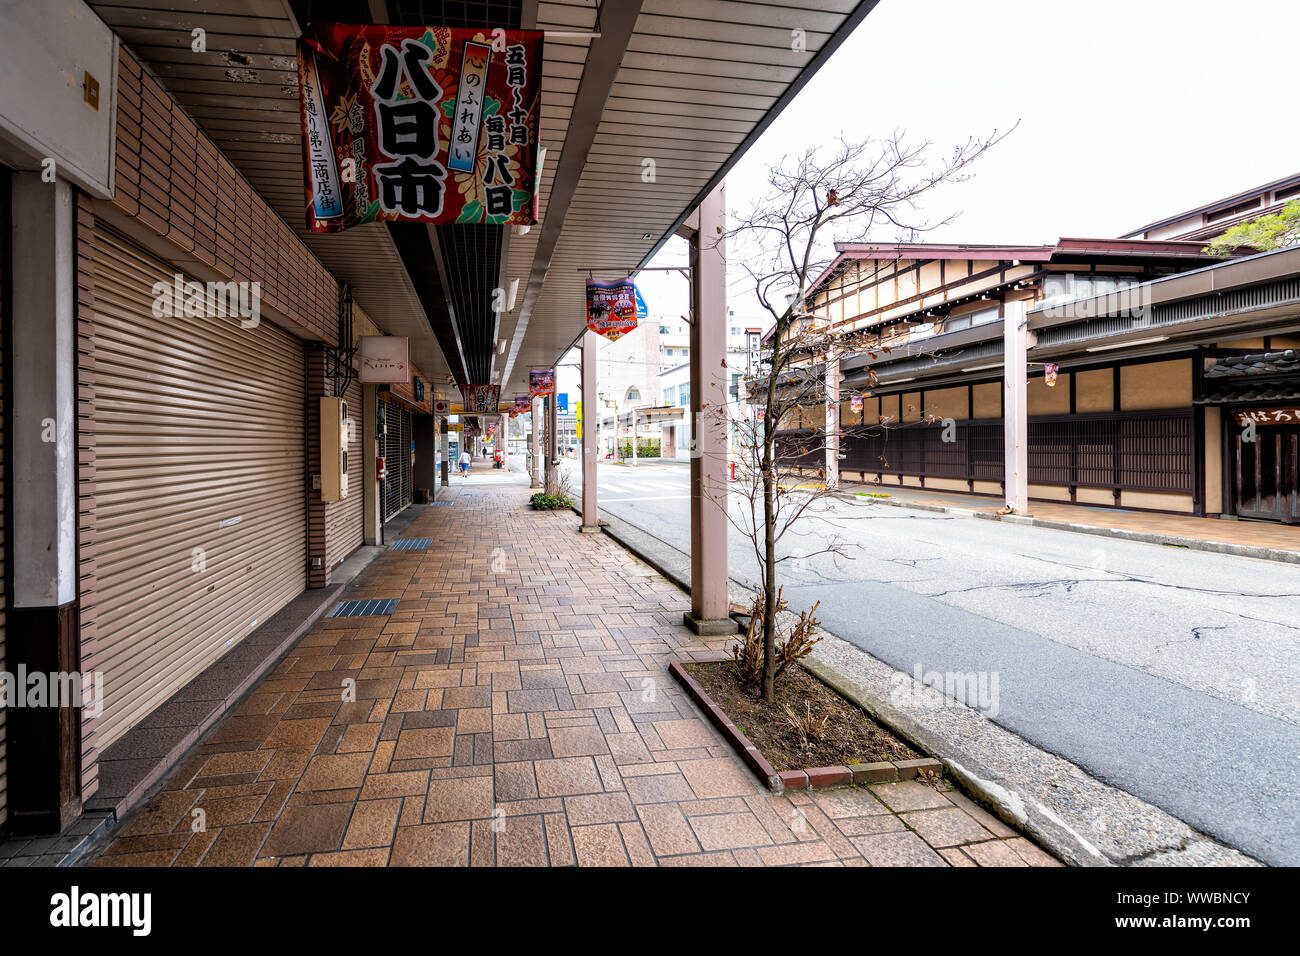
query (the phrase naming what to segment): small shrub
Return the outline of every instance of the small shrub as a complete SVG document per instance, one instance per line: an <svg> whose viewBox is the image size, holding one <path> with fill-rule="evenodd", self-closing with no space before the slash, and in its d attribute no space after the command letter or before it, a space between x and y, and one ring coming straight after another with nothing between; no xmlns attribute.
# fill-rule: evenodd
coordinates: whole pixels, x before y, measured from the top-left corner
<svg viewBox="0 0 1300 956"><path fill-rule="evenodd" d="M756 593L747 631L743 639L732 645L732 657L736 674L741 683L747 685L761 685L763 674L763 643L762 626L764 615L764 596L761 591ZM819 601L809 611L801 612L798 620L785 640L776 642L776 668L774 682L779 682L791 665L810 654L813 648L822 638L812 636L820 623L814 616L820 605ZM777 611L786 610L782 587L778 590Z"/></svg>
<svg viewBox="0 0 1300 956"><path fill-rule="evenodd" d="M530 499L531 506L537 510L553 510L569 508L573 508L573 502L568 498L562 495L550 495L543 492L536 492Z"/></svg>
<svg viewBox="0 0 1300 956"><path fill-rule="evenodd" d="M661 451L660 439L650 439L638 438L637 443L637 457L654 458L660 457ZM619 440L619 447L618 454L624 458L632 458L632 447L631 438Z"/></svg>
<svg viewBox="0 0 1300 956"><path fill-rule="evenodd" d="M763 593L759 592L751 612L747 631L743 640L733 645L732 650L733 660L738 680L745 685L757 685L761 681L763 672L763 642L761 628L763 617Z"/></svg>
<svg viewBox="0 0 1300 956"><path fill-rule="evenodd" d="M776 643L777 666L775 678L778 682L792 664L811 653L814 645L820 642L821 638L812 636L820 622L813 616L821 604L819 600L809 611L801 612L798 620L786 641Z"/></svg>

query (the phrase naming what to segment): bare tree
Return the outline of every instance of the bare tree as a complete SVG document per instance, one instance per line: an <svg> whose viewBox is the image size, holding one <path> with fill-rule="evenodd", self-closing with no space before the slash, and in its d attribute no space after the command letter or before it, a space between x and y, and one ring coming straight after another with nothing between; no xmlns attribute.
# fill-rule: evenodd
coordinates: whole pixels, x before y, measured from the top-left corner
<svg viewBox="0 0 1300 956"><path fill-rule="evenodd" d="M847 338L826 318L810 314L804 301L812 284L834 259L834 242L862 242L888 230L891 240L908 241L955 218L925 219L919 201L943 184L964 180L972 163L1007 134L996 133L969 140L938 161L930 160L930 142L907 143L902 134L853 143L841 139L830 148L811 148L768 169L768 191L719 238L731 248L757 298L776 321L763 366L744 381L749 398L762 409L761 421L745 415L721 427L737 429L736 488L748 504L738 516L727 513L732 525L752 542L763 582L753 615L761 618L761 628L750 626L748 658L756 661L761 634L761 691L764 701L774 701L776 680L786 663L811 651L804 622L778 645L777 616L783 606L777 571L782 562L842 551L832 538L800 553L779 553L782 540L815 503L834 490L828 483L810 484L800 478L803 468L814 467L822 478L827 441L869 426L828 427L828 421L805 423L806 409L820 407L828 401L827 374L845 355L890 347L858 336ZM832 386L830 401L839 402L838 391Z"/></svg>

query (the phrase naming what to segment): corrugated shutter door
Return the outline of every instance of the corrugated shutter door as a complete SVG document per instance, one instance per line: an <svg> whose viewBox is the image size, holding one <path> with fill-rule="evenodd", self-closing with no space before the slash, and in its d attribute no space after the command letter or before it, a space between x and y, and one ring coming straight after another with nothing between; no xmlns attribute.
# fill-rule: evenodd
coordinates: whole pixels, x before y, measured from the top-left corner
<svg viewBox="0 0 1300 956"><path fill-rule="evenodd" d="M97 231L95 238L97 613L106 691L99 746L107 746L307 587L303 347L298 340L265 320L246 330L236 317L153 317L154 283L173 283L174 269L111 232Z"/></svg>
<svg viewBox="0 0 1300 956"><path fill-rule="evenodd" d="M401 509L401 487L400 422L396 404L391 402L384 402L383 407L387 430L384 442L386 466L388 477L384 483L384 515L385 521Z"/></svg>
<svg viewBox="0 0 1300 956"><path fill-rule="evenodd" d="M351 422L348 448L349 492L347 498L330 506L327 517L327 562L331 567L344 559L362 544L364 532L364 483L362 446L363 412L363 396L361 383L354 381L345 391L344 396Z"/></svg>
<svg viewBox="0 0 1300 956"><path fill-rule="evenodd" d="M411 414L403 409L400 416L401 420L402 448L402 502L404 506L410 504L413 500L412 447L413 428Z"/></svg>

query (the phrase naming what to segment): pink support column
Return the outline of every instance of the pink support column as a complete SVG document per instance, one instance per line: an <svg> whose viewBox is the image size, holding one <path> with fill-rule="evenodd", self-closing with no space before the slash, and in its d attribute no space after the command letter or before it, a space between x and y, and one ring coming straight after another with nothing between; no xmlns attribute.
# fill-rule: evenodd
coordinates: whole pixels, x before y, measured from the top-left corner
<svg viewBox="0 0 1300 956"><path fill-rule="evenodd" d="M699 206L698 228L691 240L693 316L690 335L691 495L691 611L685 614L685 623L697 634L734 634L738 626L729 618L728 571L728 523L726 515L728 488L726 329L727 325L727 297L725 247L720 236L726 225L725 184L721 184Z"/></svg>
<svg viewBox="0 0 1300 956"><path fill-rule="evenodd" d="M581 351L581 396L583 413L582 434L580 442L582 483L582 519L581 530L585 532L596 532L600 530L597 508L597 473L598 437L596 423L599 419L597 408L597 348L600 337L592 331L587 331L583 337Z"/></svg>
<svg viewBox="0 0 1300 956"><path fill-rule="evenodd" d="M530 439L529 446L532 454L531 483L531 488L541 488L543 463L541 447L541 424L540 419L542 407L541 401L534 396L531 400L530 413Z"/></svg>
<svg viewBox="0 0 1300 956"><path fill-rule="evenodd" d="M1027 482L1028 472L1027 410L1027 351L1034 343L1036 337L1027 327L1027 305L1023 299L1005 302L1004 311L1004 488L1007 509L1014 514L1029 515Z"/></svg>
<svg viewBox="0 0 1300 956"><path fill-rule="evenodd" d="M840 435L841 431L840 396L840 389L842 377L839 354L827 358L825 374L825 484L829 487L839 486Z"/></svg>

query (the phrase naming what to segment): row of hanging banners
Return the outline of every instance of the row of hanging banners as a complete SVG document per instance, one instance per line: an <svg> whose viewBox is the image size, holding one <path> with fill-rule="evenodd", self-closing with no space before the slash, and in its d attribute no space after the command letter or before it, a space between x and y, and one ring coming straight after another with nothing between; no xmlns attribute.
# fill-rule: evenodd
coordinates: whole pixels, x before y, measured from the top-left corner
<svg viewBox="0 0 1300 956"><path fill-rule="evenodd" d="M539 31L319 23L310 25L297 44L306 223L312 232L331 233L378 220L447 224L535 225L538 221L537 184L540 172L540 99L544 35ZM472 384L461 387L465 412L483 414L498 411L499 386ZM400 380L404 370L409 377L409 360L384 359L384 381Z"/></svg>
<svg viewBox="0 0 1300 956"><path fill-rule="evenodd" d="M371 221L403 221L436 224L485 223L504 226L537 224L543 34L537 31L321 23L310 25L297 44L307 227L314 232L337 232ZM648 312L631 276L611 281L587 280L587 328L613 341L634 330ZM471 383L461 388L466 413L490 414L499 411L499 386ZM530 396L554 395L554 369L534 371L530 377ZM522 411L517 396L512 414Z"/></svg>
<svg viewBox="0 0 1300 956"><path fill-rule="evenodd" d="M647 316L648 311L645 303L631 276L610 281L588 279L586 286L587 328L613 341L636 329L639 321ZM535 369L530 372L529 395L516 395L510 415L514 417L530 410L532 398L554 396L556 392L554 369Z"/></svg>

